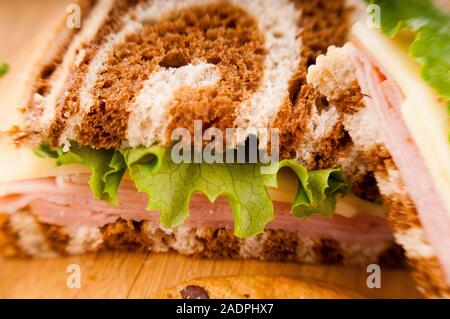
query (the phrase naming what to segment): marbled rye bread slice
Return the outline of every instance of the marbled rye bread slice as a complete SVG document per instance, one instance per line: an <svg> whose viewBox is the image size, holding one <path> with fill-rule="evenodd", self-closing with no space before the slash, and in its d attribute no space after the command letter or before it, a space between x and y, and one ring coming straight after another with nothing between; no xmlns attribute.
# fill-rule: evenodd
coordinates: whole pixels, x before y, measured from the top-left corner
<svg viewBox="0 0 450 319"><path fill-rule="evenodd" d="M380 118L377 114L378 110L371 104L373 92L365 90L363 95L361 87L363 79L357 74L358 56L359 52L354 45L348 44L342 48L330 48L327 54L319 58L316 65L310 69L308 76L308 82L327 97L329 105L338 109L343 119L344 127L351 137L355 145L362 153L365 160L376 179L379 190L388 208L387 219L394 233L397 243L404 247L409 262L413 269L413 273L421 291L428 297L450 297L450 286L447 282L445 274L445 266L428 238L429 234L423 226L423 218L426 218L426 214L436 214L432 209L419 214L410 192L405 185L403 178L407 172L400 171L387 146L388 142L380 126ZM358 92L350 94L356 99L348 100L349 92ZM347 103L340 107L342 101L346 99ZM392 105L394 109L401 105Z"/></svg>

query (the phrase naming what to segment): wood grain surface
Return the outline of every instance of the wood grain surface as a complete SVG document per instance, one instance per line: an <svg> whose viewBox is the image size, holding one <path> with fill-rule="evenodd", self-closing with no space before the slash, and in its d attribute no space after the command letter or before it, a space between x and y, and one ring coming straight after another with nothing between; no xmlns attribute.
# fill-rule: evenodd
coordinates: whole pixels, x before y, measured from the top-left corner
<svg viewBox="0 0 450 319"><path fill-rule="evenodd" d="M291 263L278 263L255 261L239 261L231 260L219 261L190 258L174 254L153 254L121 252L111 252L101 254L61 258L46 260L0 260L0 298L145 298L156 293L165 288L174 287L178 282L206 276L249 275L282 275L297 278L312 278L335 284L359 292L367 297L382 298L415 298L419 296L408 273L404 271L382 270L381 275L381 289L369 289L366 284L367 276L366 269L346 267L313 265L302 265ZM71 264L79 266L81 277L80 288L70 288L67 284L70 275L68 271Z"/></svg>
<svg viewBox="0 0 450 319"><path fill-rule="evenodd" d="M394 298L411 298L420 297L407 271L398 271L382 270L381 289L368 289L366 283L368 274L365 268L358 268L251 261L218 261L194 259L172 254L151 255L143 253L113 252L77 257L67 257L49 260L8 260L0 259L0 298L144 298L162 289L173 286L179 282L203 276L249 275L257 274L274 275L284 275L294 277L307 277L322 280L358 291L369 297ZM16 97L15 85L22 75L21 68L29 61L29 57L39 39L64 15L67 5L72 1L62 0L16 0L12 1L0 0L0 58L9 62L11 69L8 75L0 80L0 120L10 110ZM68 266L73 264L78 265L81 271L81 288L69 289L66 283L69 275Z"/></svg>

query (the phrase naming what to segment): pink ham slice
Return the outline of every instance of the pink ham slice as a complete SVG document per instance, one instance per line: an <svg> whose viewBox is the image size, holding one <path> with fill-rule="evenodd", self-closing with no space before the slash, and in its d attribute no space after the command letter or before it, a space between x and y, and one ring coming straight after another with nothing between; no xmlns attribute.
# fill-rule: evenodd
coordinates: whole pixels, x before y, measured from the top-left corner
<svg viewBox="0 0 450 319"><path fill-rule="evenodd" d="M384 141L400 171L405 186L417 209L426 234L443 266L447 276L447 281L450 285L450 216L442 200L439 196L425 161L413 139L404 119L400 108L405 99L401 90L387 71L383 69L365 49L356 43L357 77L364 94L371 98L366 99L368 106L376 110L377 119L384 135Z"/></svg>
<svg viewBox="0 0 450 319"><path fill-rule="evenodd" d="M66 177L47 178L16 182L0 186L0 211L12 214L26 207L30 207L42 222L60 226L75 227L85 226L100 227L113 222L120 218L139 221L148 220L159 223L159 213L146 211L147 195L137 192L132 182L126 181L122 183L119 195L121 202L121 207L114 207L93 198L87 183L87 176L64 176ZM337 215L330 218L314 217L306 219L297 218L290 215L290 203L274 202L276 218L267 225L268 229L278 229L299 233L306 237L319 238L330 238L340 242L359 243L367 245L394 241L390 230L382 218L362 214L353 218L348 218ZM231 210L226 199L220 198L212 205L205 196L196 195L191 199L190 216L184 225L194 227L233 228L233 220Z"/></svg>

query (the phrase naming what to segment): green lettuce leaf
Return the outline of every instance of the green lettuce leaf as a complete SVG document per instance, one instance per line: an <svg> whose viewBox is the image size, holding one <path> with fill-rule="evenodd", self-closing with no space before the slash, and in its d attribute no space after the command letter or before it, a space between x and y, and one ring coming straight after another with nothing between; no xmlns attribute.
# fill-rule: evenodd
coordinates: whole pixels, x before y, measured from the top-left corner
<svg viewBox="0 0 450 319"><path fill-rule="evenodd" d="M5 62L1 60L0 61L0 78L5 75L8 71L9 69L9 65Z"/></svg>
<svg viewBox="0 0 450 319"><path fill-rule="evenodd" d="M89 180L89 185L95 198L109 203L113 205L119 205L118 194L118 190L123 176L126 170L126 166L123 157L119 151L111 150L96 150L73 143L72 144L69 152L63 152L61 148L52 148L49 143L43 143L35 150L35 154L41 157L47 157L54 158L58 166L70 164L84 164L91 168L92 174Z"/></svg>
<svg viewBox="0 0 450 319"><path fill-rule="evenodd" d="M241 237L247 237L252 236L262 231L267 223L274 218L274 212L273 205L264 183L264 177L259 172L259 165L251 164L237 164L233 165L221 164L189 164L185 163L175 164L171 158L170 150L155 147L147 149L142 148L125 150L123 151L129 170L130 175L138 190L147 194L150 200L147 209L160 211L160 223L166 227L172 228L182 225L189 215L189 205L191 197L194 193L201 192L213 203L219 196L227 197L232 208L235 225L235 234Z"/></svg>
<svg viewBox="0 0 450 319"><path fill-rule="evenodd" d="M344 194L348 189L340 170L325 170L308 173L304 167L295 161L283 161L274 165L268 175L261 172L262 164L203 164L187 163L175 164L171 158L170 150L158 147L140 148L122 150L131 177L139 191L147 194L149 198L148 210L155 210L160 211L161 224L170 228L181 226L189 215L189 205L192 194L201 193L207 196L210 201L214 202L220 195L227 198L232 209L235 223L235 235L239 237L251 237L263 231L267 223L275 217L272 201L268 193L267 187L277 187L277 172L284 167L289 167L297 176L300 182L298 192L292 207L292 214L299 217L306 217L316 214L324 216L329 216L333 214L335 205L335 198L338 193Z"/></svg>
<svg viewBox="0 0 450 319"><path fill-rule="evenodd" d="M150 211L159 211L161 225L171 228L181 226L189 215L189 206L192 195L202 192L212 203L220 196L226 197L232 209L235 225L235 234L239 237L251 237L263 231L267 223L275 217L273 204L268 192L268 187L277 188L277 175L280 169L288 167L295 173L299 181L298 191L292 206L292 215L299 217L308 217L313 215L330 216L334 213L337 194L346 194L348 186L340 170L325 170L309 172L297 162L287 160L268 166L261 164L207 164L185 163L177 164L172 161L171 149L159 147L112 150L96 150L73 143L69 152L63 152L61 148L55 149L45 142L35 152L38 156L55 158L57 165L77 163L89 166L93 172L89 182L94 197L118 206L118 190L124 174L127 169L138 190L148 195L149 201L147 208Z"/></svg>
<svg viewBox="0 0 450 319"><path fill-rule="evenodd" d="M295 161L289 160L285 160L276 164L271 174L265 175L267 187L278 188L277 181L277 175L280 169L287 167L291 169L298 177L299 185L295 199L292 205L291 213L297 217L309 217L313 215L332 216L335 210L336 198L336 194L346 194L348 190L348 185L340 169L335 169L321 170L308 172L302 165Z"/></svg>
<svg viewBox="0 0 450 319"><path fill-rule="evenodd" d="M127 168L123 157L120 152L116 150L113 155L108 165L108 169L106 169L101 179L102 183L104 183L103 192L103 196L105 196L107 201L114 205L118 206L119 204L118 193L120 184L124 174Z"/></svg>
<svg viewBox="0 0 450 319"><path fill-rule="evenodd" d="M50 158L57 159L62 153L62 152L61 148L55 148L50 145L50 143L46 142L39 145L39 147L34 150L34 154L42 158Z"/></svg>
<svg viewBox="0 0 450 319"><path fill-rule="evenodd" d="M370 3L379 5L381 10L381 28L386 35L393 37L403 28L408 29L416 33L415 39L410 47L410 54L422 64L421 74L424 79L436 90L438 94L450 101L450 15L440 10L429 0L369 0Z"/></svg>

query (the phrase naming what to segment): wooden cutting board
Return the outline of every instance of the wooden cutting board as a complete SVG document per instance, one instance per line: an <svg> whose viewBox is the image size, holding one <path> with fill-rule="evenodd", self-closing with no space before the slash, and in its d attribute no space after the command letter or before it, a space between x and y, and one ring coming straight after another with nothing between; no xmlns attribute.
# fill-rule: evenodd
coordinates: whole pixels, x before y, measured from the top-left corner
<svg viewBox="0 0 450 319"><path fill-rule="evenodd" d="M366 284L367 276L366 269L333 266L302 265L290 263L280 263L253 261L215 261L184 257L174 254L154 254L118 252L112 252L93 255L70 257L46 260L0 260L0 298L141 298L145 298L162 289L175 286L178 282L206 276L247 275L281 275L295 277L312 278L328 282L357 291L366 296L378 298L415 298L419 296L408 273L404 271L381 270L381 289L368 289ZM81 277L80 288L68 288L67 281L70 275L68 271L73 271L72 265L78 265Z"/></svg>
<svg viewBox="0 0 450 319"><path fill-rule="evenodd" d="M412 298L420 297L408 273L404 271L382 270L380 289L368 289L366 283L368 274L364 268L357 268L330 266L320 266L252 261L218 261L194 259L172 254L153 255L142 253L113 252L77 257L67 257L49 260L8 260L0 259L0 298L56 298L144 298L164 288L170 287L182 281L205 276L250 275L258 274L313 278L325 281L358 291L369 297L396 298ZM46 34L65 12L70 0L16 0L12 1L0 1L0 58L9 62L11 69L7 76L0 80L0 114L13 104L9 103L16 93L15 85L22 75L21 67L26 64L35 44L41 36ZM81 288L68 289L67 282L69 265L78 265L81 273Z"/></svg>

